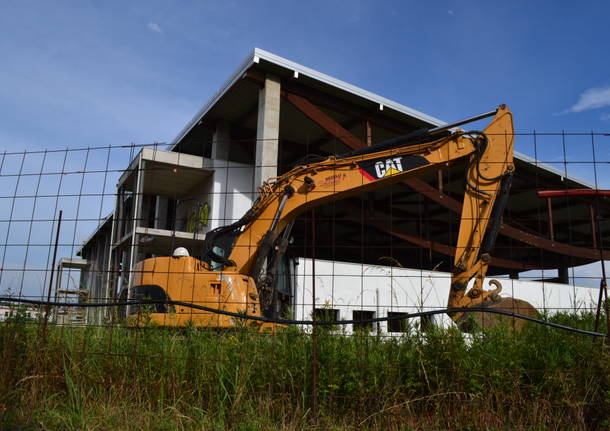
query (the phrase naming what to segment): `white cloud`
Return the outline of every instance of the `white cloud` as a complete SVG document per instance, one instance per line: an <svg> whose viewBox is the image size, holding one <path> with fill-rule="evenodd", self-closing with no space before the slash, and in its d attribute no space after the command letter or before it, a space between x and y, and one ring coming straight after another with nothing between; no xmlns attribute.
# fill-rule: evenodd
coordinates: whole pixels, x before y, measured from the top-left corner
<svg viewBox="0 0 610 431"><path fill-rule="evenodd" d="M151 31L159 33L163 33L163 31L159 25L160 24L158 24L154 22L148 22L147 26Z"/></svg>
<svg viewBox="0 0 610 431"><path fill-rule="evenodd" d="M610 87L606 87L604 88L592 88L588 89L581 94L578 101L570 108L566 112L576 113L589 110L610 106Z"/></svg>

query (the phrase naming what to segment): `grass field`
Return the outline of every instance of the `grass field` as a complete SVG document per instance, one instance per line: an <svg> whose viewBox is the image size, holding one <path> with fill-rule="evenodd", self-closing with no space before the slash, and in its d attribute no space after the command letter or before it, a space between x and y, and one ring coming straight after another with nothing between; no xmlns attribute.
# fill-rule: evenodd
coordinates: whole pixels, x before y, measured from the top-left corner
<svg viewBox="0 0 610 431"><path fill-rule="evenodd" d="M376 429L383 430L490 429L540 430L555 429L610 429L610 356L602 341L531 324L520 334L501 329L467 339L455 330L438 330L424 335L393 338L362 335L346 336L322 330L318 333L317 415L312 405L312 337L293 327L275 335L261 335L242 328L222 333L196 329L172 330L160 328L131 329L122 327L87 328L49 327L45 333L37 323L18 321L0 324L0 347L2 354L0 373L0 428L8 430L219 430ZM592 326L592 315L557 315L553 320L588 329Z"/></svg>

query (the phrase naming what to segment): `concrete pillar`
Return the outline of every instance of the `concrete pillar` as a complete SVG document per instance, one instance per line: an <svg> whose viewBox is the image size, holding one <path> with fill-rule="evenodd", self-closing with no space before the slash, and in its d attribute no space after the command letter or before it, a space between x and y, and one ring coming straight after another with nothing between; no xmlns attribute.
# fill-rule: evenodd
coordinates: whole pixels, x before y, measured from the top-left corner
<svg viewBox="0 0 610 431"><path fill-rule="evenodd" d="M115 278L117 266L116 261L115 251L113 247L115 242L115 234L118 224L117 220L118 216L118 211L117 207L120 197L120 188L117 192L117 196L114 211L112 215L112 223L110 232L107 243L107 256L105 276L105 300L110 301L115 298L116 294L116 278ZM112 315L112 310L108 307L104 307L104 316L110 318Z"/></svg>
<svg viewBox="0 0 610 431"><path fill-rule="evenodd" d="M167 197L157 196L156 202L155 213L154 228L159 229L166 229L167 225L167 220L168 216L167 212L168 208L168 201Z"/></svg>
<svg viewBox="0 0 610 431"><path fill-rule="evenodd" d="M280 90L281 86L279 78L271 74L267 74L265 81L265 86L259 91L257 134L255 165L255 187L259 186L269 178L277 176L278 153L279 143L280 101Z"/></svg>
<svg viewBox="0 0 610 431"><path fill-rule="evenodd" d="M211 156L213 160L214 172L213 176L212 193L209 200L210 210L209 228L213 229L227 224L226 217L226 212L227 192L228 194L227 185L229 164L230 140L230 124L226 121L218 121L216 124L216 128L213 135Z"/></svg>
<svg viewBox="0 0 610 431"><path fill-rule="evenodd" d="M117 195L116 199L115 212L113 216L113 235L111 238L111 244L117 243L121 238L123 233L124 217L125 209L124 186L122 185L117 188Z"/></svg>
<svg viewBox="0 0 610 431"><path fill-rule="evenodd" d="M213 135L212 142L211 158L214 160L229 160L230 142L230 124L226 121L222 120L218 120L216 124L216 128Z"/></svg>
<svg viewBox="0 0 610 431"><path fill-rule="evenodd" d="M138 248L139 236L136 232L138 227L141 225L142 211L143 190L145 166L145 163L142 159L142 152L140 152L138 156L138 167L136 173L135 187L133 192L132 211L132 218L131 242L129 252L128 267L123 272L127 274L126 285L128 288L128 299L132 299L132 293L129 287L133 267L138 260ZM130 315L130 307L128 304L127 309L127 315Z"/></svg>

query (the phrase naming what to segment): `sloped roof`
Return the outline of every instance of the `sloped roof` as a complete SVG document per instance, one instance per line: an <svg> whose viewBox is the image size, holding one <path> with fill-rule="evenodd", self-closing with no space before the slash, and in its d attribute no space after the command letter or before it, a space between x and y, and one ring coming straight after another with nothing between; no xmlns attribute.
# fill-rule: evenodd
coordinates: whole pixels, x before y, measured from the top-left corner
<svg viewBox="0 0 610 431"><path fill-rule="evenodd" d="M384 97L292 61L270 52L255 47L246 57L236 70L210 98L170 143L170 149L174 150L181 141L210 111L231 88L244 77L250 69L259 69L285 76L297 77L305 85L314 85L318 87L325 87L326 92L331 90L334 96L341 98L358 99L363 102L379 105L386 115L391 115L404 120L414 120L426 127L433 127L445 125L444 121ZM595 188L592 184L579 178L568 175L556 168L519 152L515 152L514 157L539 168L569 179L587 188Z"/></svg>

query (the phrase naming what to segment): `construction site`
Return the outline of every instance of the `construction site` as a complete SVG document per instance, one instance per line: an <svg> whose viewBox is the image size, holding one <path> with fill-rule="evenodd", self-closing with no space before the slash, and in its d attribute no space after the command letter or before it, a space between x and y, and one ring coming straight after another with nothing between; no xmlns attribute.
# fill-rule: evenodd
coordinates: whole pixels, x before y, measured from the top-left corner
<svg viewBox="0 0 610 431"><path fill-rule="evenodd" d="M256 47L170 142L68 148L64 150L4 151L0 165L2 262L0 273L2 347L7 358L3 384L27 387L36 396L54 385L33 361L28 372L11 374L28 348L11 342L18 332L31 345L47 346L48 359L72 352L81 359L64 360L60 369L49 359L53 373L91 378L67 395L80 407L98 387L125 395L135 410L140 402L128 397L131 384L150 391L165 413L164 399L174 400L169 416L181 410L203 398L202 418L180 423L183 429L300 429L307 424L323 429L439 429L454 421L462 429L559 429L568 421L580 421L573 429L601 429L608 424L608 333L610 328L605 261L610 260L610 191L608 185L608 136L602 133L525 133L514 130L519 114L500 102L485 112L464 112L463 118L439 119ZM252 428L241 428L242 419L262 410L266 421ZM553 416L565 391L574 394L563 416ZM547 160L544 149L551 145L564 149L562 160ZM65 429L78 429L90 420L81 411ZM530 400L541 413L535 420L520 411ZM500 389L512 384L522 397L519 405ZM578 148L588 156L571 159L566 148ZM0 398L0 415L16 401ZM461 406L449 414L447 402ZM552 394L547 398L524 387ZM20 423L13 414L5 424ZM586 361L577 373L571 366ZM572 173L575 165L586 179ZM146 420L137 426L155 428Z"/></svg>
<svg viewBox="0 0 610 431"><path fill-rule="evenodd" d="M201 258L207 232L236 222L252 207L263 185L299 165L375 145L419 130L439 127L447 123L256 48L170 145L134 146L132 158L116 183L114 208L70 255L60 254L54 296L96 302L126 295L135 264L147 258L169 256L181 246L192 256ZM313 233L310 212L296 219L290 235L290 246L281 260L281 278L276 286L294 318L306 320L314 309L329 308L337 319L355 320L357 315L381 317L396 313L442 308L446 303L465 192L463 163L446 162L429 172L414 175L375 190L355 193L317 207ZM608 193L532 157L515 152L512 184L487 275L506 278L505 292L515 292L540 310L555 310L572 308L595 309L601 276L593 284L573 275L573 268L600 261L609 242ZM102 324L109 320L109 308L88 309L85 323ZM325 187L335 189L344 173L336 169L324 175ZM316 300L312 302L311 258L319 259ZM78 280L77 286L62 287L63 272Z"/></svg>

